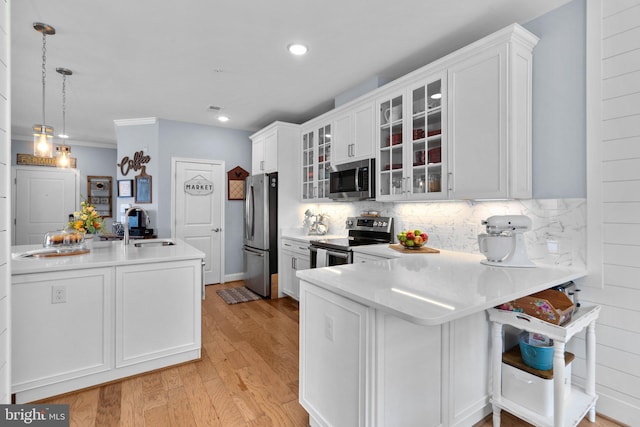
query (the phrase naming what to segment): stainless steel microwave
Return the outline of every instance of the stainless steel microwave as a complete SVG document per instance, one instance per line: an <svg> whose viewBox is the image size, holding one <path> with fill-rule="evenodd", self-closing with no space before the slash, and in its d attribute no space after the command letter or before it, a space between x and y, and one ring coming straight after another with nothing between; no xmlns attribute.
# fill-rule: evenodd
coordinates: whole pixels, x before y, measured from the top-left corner
<svg viewBox="0 0 640 427"><path fill-rule="evenodd" d="M375 198L375 159L367 159L365 160L332 166L329 177L329 198L336 200L363 200Z"/></svg>

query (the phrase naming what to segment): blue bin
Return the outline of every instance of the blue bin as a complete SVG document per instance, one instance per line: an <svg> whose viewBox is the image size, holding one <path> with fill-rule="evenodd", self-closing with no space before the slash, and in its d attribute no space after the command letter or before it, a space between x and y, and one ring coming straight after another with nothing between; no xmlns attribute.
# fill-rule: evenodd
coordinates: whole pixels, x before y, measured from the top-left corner
<svg viewBox="0 0 640 427"><path fill-rule="evenodd" d="M519 338L519 344L522 358L525 364L535 369L542 370L549 370L553 368L553 358L554 350L553 343L547 346L533 345L529 343L529 336L528 332L523 332Z"/></svg>

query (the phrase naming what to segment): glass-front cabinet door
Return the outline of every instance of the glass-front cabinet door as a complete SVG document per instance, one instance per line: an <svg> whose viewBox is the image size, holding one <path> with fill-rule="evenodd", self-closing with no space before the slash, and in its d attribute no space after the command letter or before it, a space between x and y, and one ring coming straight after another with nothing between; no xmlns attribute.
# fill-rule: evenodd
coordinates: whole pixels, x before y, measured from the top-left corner
<svg viewBox="0 0 640 427"><path fill-rule="evenodd" d="M411 88L411 99L411 131L409 156L410 160L409 188L413 199L428 198L443 199L447 197L445 180L447 176L446 163L446 148L443 137L443 127L446 110L443 95L443 77L429 80L426 84Z"/></svg>
<svg viewBox="0 0 640 427"><path fill-rule="evenodd" d="M314 162L315 156L315 150L314 131L302 134L302 147L303 145L302 154L302 199L305 200L313 199L315 197L314 192L315 170L315 166Z"/></svg>
<svg viewBox="0 0 640 427"><path fill-rule="evenodd" d="M331 125L328 124L318 129L318 149L317 168L318 172L317 179L317 198L321 199L329 197L329 177L331 161Z"/></svg>
<svg viewBox="0 0 640 427"><path fill-rule="evenodd" d="M446 87L444 74L410 86L403 92L379 101L378 138L378 181L377 200L398 200L447 199L446 179L447 175L446 160L446 141L444 131L446 120L446 106L443 91Z"/></svg>
<svg viewBox="0 0 640 427"><path fill-rule="evenodd" d="M310 200L327 199L329 195L329 177L331 162L331 125L327 124L322 126L317 127L302 134L302 200Z"/></svg>
<svg viewBox="0 0 640 427"><path fill-rule="evenodd" d="M385 99L378 103L379 107L378 129L379 147L377 168L378 172L378 191L377 198L381 200L390 200L403 198L406 191L405 184L404 164L405 160L403 137L404 95L400 94L387 99Z"/></svg>

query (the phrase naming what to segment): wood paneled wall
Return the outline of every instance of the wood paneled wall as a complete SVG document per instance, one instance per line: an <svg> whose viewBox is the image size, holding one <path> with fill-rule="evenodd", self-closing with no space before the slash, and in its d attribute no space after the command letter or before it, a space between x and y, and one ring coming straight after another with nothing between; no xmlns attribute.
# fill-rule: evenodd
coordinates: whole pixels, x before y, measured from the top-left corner
<svg viewBox="0 0 640 427"><path fill-rule="evenodd" d="M597 326L597 366L596 375L599 412L630 425L640 425L640 0L588 0L592 12L600 14L595 27L600 27L600 70L599 89L601 93L594 108L601 111L600 137L593 141L598 146L591 152L600 154L588 174L599 174L596 185L600 186L599 200L589 199L589 214L602 217L598 224L601 231L602 285L586 289L582 299L602 305L602 314ZM584 369L578 359L578 375ZM599 266L589 271L598 271Z"/></svg>
<svg viewBox="0 0 640 427"><path fill-rule="evenodd" d="M10 222L11 216L10 167L11 163L10 158L11 149L10 124L11 101L10 96L10 23L9 0L0 0L0 403L10 403L10 265L10 243L11 239Z"/></svg>

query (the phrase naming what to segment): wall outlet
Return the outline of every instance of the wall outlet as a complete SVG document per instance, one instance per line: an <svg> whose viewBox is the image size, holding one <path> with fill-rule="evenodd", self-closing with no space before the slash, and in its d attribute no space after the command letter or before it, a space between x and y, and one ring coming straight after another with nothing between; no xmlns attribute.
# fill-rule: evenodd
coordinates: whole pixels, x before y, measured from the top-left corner
<svg viewBox="0 0 640 427"><path fill-rule="evenodd" d="M333 342L334 338L333 318L329 316L325 315L325 334L326 338Z"/></svg>
<svg viewBox="0 0 640 427"><path fill-rule="evenodd" d="M52 289L52 304L62 303L66 303L66 287L64 286L59 285L57 286L53 286Z"/></svg>

